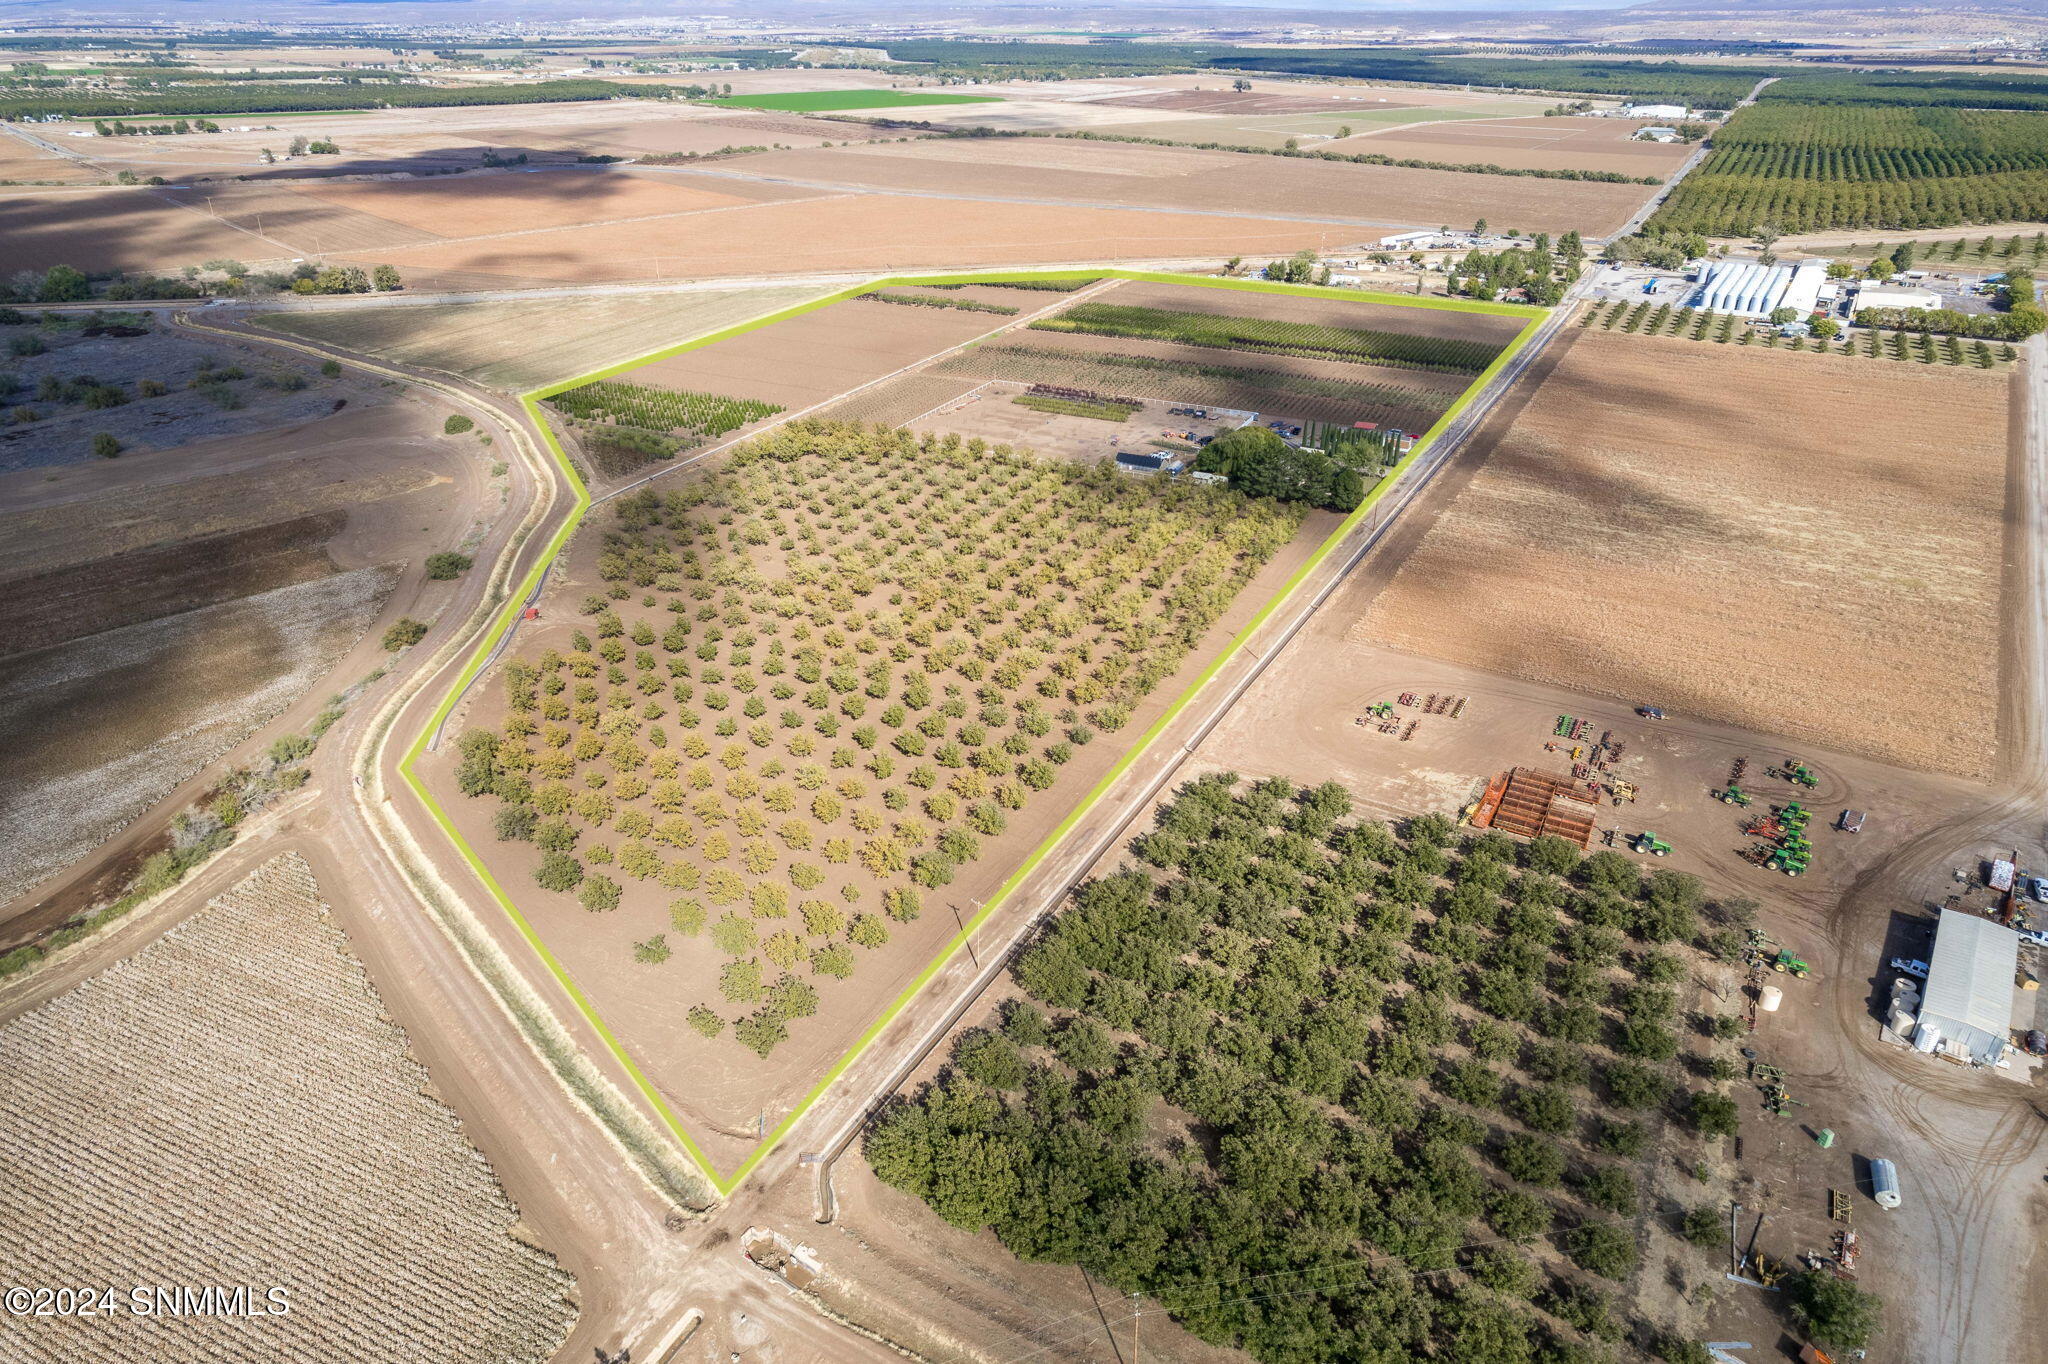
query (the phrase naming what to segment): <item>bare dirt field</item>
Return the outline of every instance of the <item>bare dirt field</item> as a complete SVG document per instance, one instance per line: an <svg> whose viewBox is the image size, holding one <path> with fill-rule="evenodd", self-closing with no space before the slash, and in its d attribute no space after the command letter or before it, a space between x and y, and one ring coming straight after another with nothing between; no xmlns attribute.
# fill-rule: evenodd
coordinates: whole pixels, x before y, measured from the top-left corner
<svg viewBox="0 0 2048 1364"><path fill-rule="evenodd" d="M111 835L208 763L283 711L338 661L377 618L398 577L396 569L372 568L328 576L71 640L0 660L0 825L7 832L0 858L0 896L17 895Z"/></svg>
<svg viewBox="0 0 2048 1364"><path fill-rule="evenodd" d="M310 183L301 192L321 203L391 221L443 238L473 235L484 225L497 230L540 230L607 221L656 218L760 202L809 197L803 190L743 182L716 184L635 175L625 172L560 170L533 173L467 177L456 180L417 180L338 184Z"/></svg>
<svg viewBox="0 0 2048 1364"><path fill-rule="evenodd" d="M92 167L84 165L72 159L48 151L0 126L0 182L63 183L95 183L105 178Z"/></svg>
<svg viewBox="0 0 2048 1364"><path fill-rule="evenodd" d="M90 271L145 270L199 263L212 258L282 254L290 248L258 238L200 212L178 207L150 188L135 187L67 190L0 190L0 239L8 243L8 268L43 270L59 263Z"/></svg>
<svg viewBox="0 0 2048 1364"><path fill-rule="evenodd" d="M1367 132L1332 143L1329 150L1351 153L1369 152L1404 158L1499 164L1508 168L1572 169L1614 172L1634 176L1670 174L1694 149L1686 144L1633 140L1634 131L1650 124L1637 120L1561 117L1534 117L1437 123Z"/></svg>
<svg viewBox="0 0 2048 1364"><path fill-rule="evenodd" d="M1268 205L1285 214L1324 215L1371 225L1464 222L1480 216L1537 231L1603 233L1626 219L1645 198L1643 186L1507 177L1066 139L1013 138L927 141L760 154L726 163L730 168L875 189L995 193L1072 203L1242 213L1247 205Z"/></svg>
<svg viewBox="0 0 2048 1364"><path fill-rule="evenodd" d="M275 330L406 364L440 369L481 383L517 392L593 371L823 294L820 287L796 286L717 290L591 298L536 299L313 309L265 314L258 320Z"/></svg>
<svg viewBox="0 0 2048 1364"><path fill-rule="evenodd" d="M403 399L312 422L51 470L29 470L0 477L0 724L0 900L20 893L113 833L304 694L368 632L386 605L423 615L418 560L481 531L465 511L486 499L485 457L473 438L440 435L440 409ZM411 587L393 599L408 563Z"/></svg>
<svg viewBox="0 0 2048 1364"><path fill-rule="evenodd" d="M720 393L772 402L795 412L1005 325L1005 317L972 311L904 306L852 299L637 368L621 379L688 391Z"/></svg>
<svg viewBox="0 0 2048 1364"><path fill-rule="evenodd" d="M1909 367L1877 387L1862 362L1570 330L1544 362L1540 385L1524 409L1497 415L1481 438L1487 462L1356 627L1357 636L1487 669L1636 700L1936 771L1986 777L1996 750L2009 391L2004 376Z"/></svg>
<svg viewBox="0 0 2048 1364"><path fill-rule="evenodd" d="M797 261L821 270L876 270L1026 264L1189 255L1284 254L1303 248L1328 250L1359 239L1358 227L1221 215L1153 213L1131 210L882 194L844 194L803 202L714 211L654 222L598 226L396 249L360 261L393 261L417 288L438 284L490 287L526 282L594 282L682 276L704 278L786 271Z"/></svg>
<svg viewBox="0 0 2048 1364"><path fill-rule="evenodd" d="M378 110L271 118L258 114L221 119L222 133L162 137L72 138L73 131L92 131L92 122L41 125L36 134L88 157L97 169L79 167L78 175L107 181L121 168L181 182L249 177L267 180L366 174L437 174L483 167L489 155L506 161L523 154L536 166L573 164L578 156L716 150L728 146L779 144L800 146L905 134L864 125L786 115L744 116L703 106L617 100L589 103ZM334 142L337 154L289 156L289 145L296 136ZM0 140L0 153L12 145L27 150L21 139Z"/></svg>
<svg viewBox="0 0 2048 1364"><path fill-rule="evenodd" d="M273 861L126 961L0 1028L0 1054L11 1081L0 1096L0 1274L16 1285L120 1285L246 1285L257 1300L250 1313L123 1315L117 1322L59 1314L10 1322L8 1359L125 1361L141 1358L414 1361L423 1354L537 1364L553 1355L576 1318L575 1283L523 1233L518 1213L392 1022L325 905L306 861L291 853ZM264 1294L280 1288L288 1311L272 1315Z"/></svg>

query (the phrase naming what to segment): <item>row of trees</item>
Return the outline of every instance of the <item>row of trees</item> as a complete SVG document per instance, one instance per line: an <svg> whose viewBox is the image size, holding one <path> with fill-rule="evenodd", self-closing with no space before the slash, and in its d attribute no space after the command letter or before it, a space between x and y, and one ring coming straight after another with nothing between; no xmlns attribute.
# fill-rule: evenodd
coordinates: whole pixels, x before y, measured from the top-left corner
<svg viewBox="0 0 2048 1364"><path fill-rule="evenodd" d="M1653 226L1717 236L1749 236L1767 225L1792 233L1838 228L1912 229L1974 223L2048 219L2048 114L1776 103L1742 109L1714 136L1713 149L1699 168L1683 180L1651 220Z"/></svg>
<svg viewBox="0 0 2048 1364"><path fill-rule="evenodd" d="M59 264L42 271L19 271L0 284L0 303L57 303L90 301L97 297L113 302L198 298L214 292L233 295L288 291L299 294L323 295L397 291L403 288L403 278L395 266L383 263L367 270L357 265L325 266L302 260L290 271L253 273L240 261L219 259L184 269L180 279L148 275L112 274L98 277L101 286L95 290L95 278L71 266ZM219 280L203 277L218 273Z"/></svg>
<svg viewBox="0 0 2048 1364"><path fill-rule="evenodd" d="M1585 858L1562 840L1459 839L1447 819L1355 824L1343 789L1216 776L1186 784L1131 850L1141 864L1085 886L1014 969L1023 993L992 1028L963 1034L938 1081L876 1121L865 1150L876 1173L963 1228L991 1227L1022 1258L1081 1264L1122 1291L1152 1296L1203 1340L1241 1345L1262 1360L1430 1358L1490 1364L1583 1360L1631 1326L1602 1284L1631 1278L1638 1264L1639 1162L1651 1151L1733 1131L1736 1105L1723 1092L1688 1085L1676 1061L1681 1016L1676 989L1712 913L1691 877L1642 871L1616 852ZM1274 1280L1270 1291L1242 1292L1247 1274ZM1697 1357L1675 1341L1668 1357Z"/></svg>

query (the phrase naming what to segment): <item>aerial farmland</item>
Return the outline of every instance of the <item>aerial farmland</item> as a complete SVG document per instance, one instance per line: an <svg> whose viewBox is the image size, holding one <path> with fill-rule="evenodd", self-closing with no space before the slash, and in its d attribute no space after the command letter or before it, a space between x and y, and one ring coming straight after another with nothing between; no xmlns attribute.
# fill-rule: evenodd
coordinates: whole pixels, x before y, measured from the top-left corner
<svg viewBox="0 0 2048 1364"><path fill-rule="evenodd" d="M0 42L0 1360L483 1359L503 1364L1378 1361L1967 1364L2024 1357L2048 1325L2037 1291L2048 1074L2048 713L2042 167L2047 22L1989 0L1934 11L1716 12L1376 13L1369 37L1270 14L1131 11L535 18L483 1L432 15L22 17Z"/></svg>

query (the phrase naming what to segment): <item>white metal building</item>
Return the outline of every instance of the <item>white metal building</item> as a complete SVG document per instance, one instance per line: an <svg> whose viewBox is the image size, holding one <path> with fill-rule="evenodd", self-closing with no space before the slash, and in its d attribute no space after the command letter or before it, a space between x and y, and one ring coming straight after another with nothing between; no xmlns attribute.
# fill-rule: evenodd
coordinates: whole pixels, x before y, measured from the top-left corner
<svg viewBox="0 0 2048 1364"><path fill-rule="evenodd" d="M1620 112L1622 116L1635 118L1670 119L1682 119L1688 116L1689 110L1686 106L1669 104L1640 104L1624 106Z"/></svg>
<svg viewBox="0 0 2048 1364"><path fill-rule="evenodd" d="M1873 308L1890 308L1924 310L1933 310L1942 306L1942 300L1939 294L1930 290L1865 286L1857 292L1852 305L1852 313Z"/></svg>
<svg viewBox="0 0 2048 1364"><path fill-rule="evenodd" d="M1764 318L1777 308L1788 306L1804 317L1818 306L1820 292L1827 279L1827 262L1809 259L1796 267L1781 265L1766 266L1754 261L1721 262L1710 267L1694 298L1693 307L1754 318Z"/></svg>
<svg viewBox="0 0 2048 1364"><path fill-rule="evenodd" d="M2000 1060L2008 1044L2018 962L2019 937L2015 931L1991 920L1952 910L1941 912L1913 1042L1916 1049L1926 1053L1944 1052L1981 1066Z"/></svg>

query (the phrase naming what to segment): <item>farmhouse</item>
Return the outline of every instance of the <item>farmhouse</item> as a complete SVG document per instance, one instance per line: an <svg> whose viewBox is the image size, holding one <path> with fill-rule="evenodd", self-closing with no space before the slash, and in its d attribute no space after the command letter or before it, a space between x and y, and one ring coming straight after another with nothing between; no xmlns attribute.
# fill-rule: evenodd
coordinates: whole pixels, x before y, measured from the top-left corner
<svg viewBox="0 0 2048 1364"><path fill-rule="evenodd" d="M1852 303L1852 313L1875 308L1926 310L1939 309L1942 305L1941 296L1932 291L1919 289L1876 287L1867 287L1858 290Z"/></svg>
<svg viewBox="0 0 2048 1364"><path fill-rule="evenodd" d="M2002 1057L2008 1043L2020 938L2014 930L1987 919L1953 910L1942 911L1914 1038L1914 1048L1924 1053L1946 1055L1978 1065L1994 1064Z"/></svg>
<svg viewBox="0 0 2048 1364"><path fill-rule="evenodd" d="M1178 473L1182 463L1173 456L1163 452L1141 451L1118 451L1115 456L1115 464L1120 471L1139 473Z"/></svg>
<svg viewBox="0 0 2048 1364"><path fill-rule="evenodd" d="M1662 143L1671 143L1679 140L1680 134L1676 128L1665 126L1647 126L1637 130L1633 136L1637 140L1644 140Z"/></svg>
<svg viewBox="0 0 2048 1364"><path fill-rule="evenodd" d="M1814 311L1827 276L1827 261L1815 259L1803 262L1796 267L1778 265L1766 266L1754 261L1728 261L1710 267L1692 303L1696 307L1752 318L1766 318L1777 308L1788 307L1803 315Z"/></svg>

